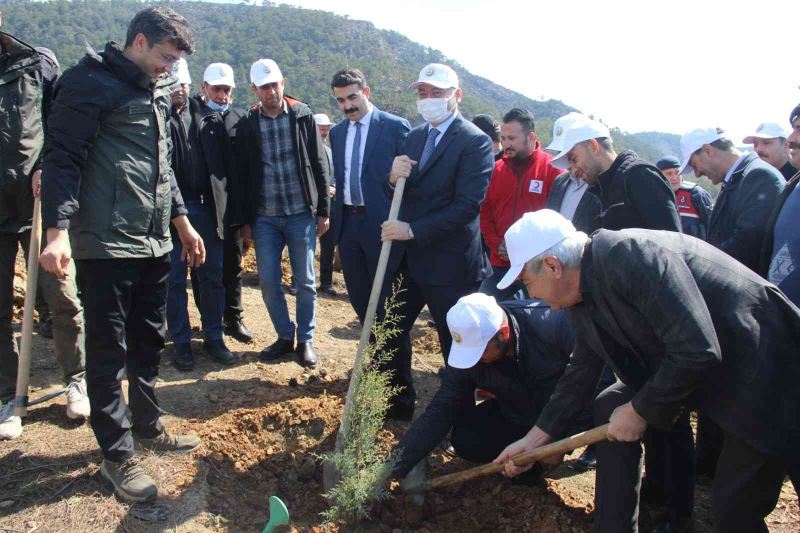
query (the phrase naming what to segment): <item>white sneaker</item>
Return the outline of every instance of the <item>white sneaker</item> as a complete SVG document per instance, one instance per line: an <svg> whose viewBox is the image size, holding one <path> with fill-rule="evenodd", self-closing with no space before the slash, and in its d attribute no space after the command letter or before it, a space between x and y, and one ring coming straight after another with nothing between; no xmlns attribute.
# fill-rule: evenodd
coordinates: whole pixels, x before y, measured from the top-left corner
<svg viewBox="0 0 800 533"><path fill-rule="evenodd" d="M85 380L71 382L68 386L66 412L68 418L75 419L87 418L90 414L90 405L87 393Z"/></svg>
<svg viewBox="0 0 800 533"><path fill-rule="evenodd" d="M20 436L22 432L21 418L13 415L14 402L9 402L7 403L3 403L0 407L0 440L8 440L16 438Z"/></svg>

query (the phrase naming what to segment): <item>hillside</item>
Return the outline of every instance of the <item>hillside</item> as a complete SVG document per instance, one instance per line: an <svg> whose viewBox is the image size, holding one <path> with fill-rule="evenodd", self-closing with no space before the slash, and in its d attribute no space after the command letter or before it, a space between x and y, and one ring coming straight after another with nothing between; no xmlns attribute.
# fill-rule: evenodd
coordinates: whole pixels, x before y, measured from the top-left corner
<svg viewBox="0 0 800 533"><path fill-rule="evenodd" d="M530 109L537 119L537 131L544 144L550 141L553 119L575 109L558 100L537 101L468 72L460 65L446 58L440 51L417 44L397 32L376 29L370 22L353 20L321 11L274 5L257 6L195 2L170 2L171 6L188 18L194 28L197 50L189 59L190 71L197 89L205 66L215 60L233 65L239 85L236 95L241 106L254 100L247 89L250 64L259 57L271 57L279 63L287 79L287 92L309 103L316 112L326 112L336 121L340 114L330 94L329 79L337 69L351 65L364 71L373 90L373 101L381 108L419 122L413 94L406 89L424 64L432 62L447 62L459 73L464 91L463 112L468 118L478 113L488 113L499 119L505 111L516 106ZM107 40L124 41L126 25L143 2L127 0L113 1L88 0L40 2L27 0L3 0L4 29L37 46L47 46L55 51L64 69L75 64L85 52L86 45L100 49ZM654 159L662 155L662 149L653 147L661 134L651 134L646 140L615 130L614 137L619 148L635 148L643 157Z"/></svg>

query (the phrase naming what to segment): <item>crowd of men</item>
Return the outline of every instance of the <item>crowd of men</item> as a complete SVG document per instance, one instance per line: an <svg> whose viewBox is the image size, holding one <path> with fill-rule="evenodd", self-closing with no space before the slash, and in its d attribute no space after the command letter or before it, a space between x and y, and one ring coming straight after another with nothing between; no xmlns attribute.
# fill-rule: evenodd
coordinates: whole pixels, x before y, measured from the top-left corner
<svg viewBox="0 0 800 533"><path fill-rule="evenodd" d="M364 73L352 67L335 72L329 85L343 117L338 124L286 93L287 79L274 59L257 59L250 68L250 91L258 102L243 112L233 107L236 82L233 69L225 63L208 64L196 96L185 58L195 48L187 19L166 7L147 7L131 20L124 45L111 42L62 74L53 53L0 32L0 203L0 402L0 439L12 439L22 432L21 419L12 415L18 352L12 329L12 284L18 247L28 254L34 198L41 195L46 244L40 254L42 295L52 314L55 351L68 387L67 416L88 417L103 455L101 473L125 501L150 501L158 489L135 458L134 451L189 452L200 446L197 436L170 434L161 423L155 385L168 328L173 364L182 371L194 368L187 294L187 270L202 323L203 349L212 360L228 366L239 359L225 344L224 334L248 343L253 337L243 321L241 266L243 250L254 245L262 297L277 338L259 354L267 362L292 358L305 366L319 364L314 341L317 292L336 294L331 282L334 250L338 247L348 297L363 323L383 241L393 241L381 297L400 284L399 333L385 349L395 351L385 364L400 392L391 402L388 417L411 422L417 404L411 369L410 331L425 305L431 313L445 362L439 391L401 439L395 477L424 476L426 457L438 444L471 461L504 463L509 477L524 473L510 460L519 453L592 426L610 422L608 440L587 451L580 463L596 469L595 531L637 531L639 500L659 501L668 510L653 532L690 531L693 521L695 476L714 477L714 520L718 531L766 531L764 517L774 508L785 474L800 482L796 449L800 442L800 360L796 355L800 332L800 285L794 263L800 259L800 237L792 225L800 210L800 106L791 111L789 127L765 122L741 142L753 145L754 153L744 153L718 128L694 129L682 137L680 159L669 154L652 164L628 150L617 153L606 125L575 112L557 119L549 147L540 145L530 111L513 108L498 122L486 114L469 121L458 111L463 95L457 74L445 64L426 64L413 84L421 125L376 108ZM291 318L282 285L281 257L288 248L297 310ZM708 191L681 178L690 171L722 187L714 203ZM399 179L406 180L399 218L389 221L390 204ZM518 479L535 483L543 470L539 465ZM316 285L314 257L320 239L320 287ZM689 422L692 411L698 412L697 445ZM120 389L124 373L129 381L127 404Z"/></svg>

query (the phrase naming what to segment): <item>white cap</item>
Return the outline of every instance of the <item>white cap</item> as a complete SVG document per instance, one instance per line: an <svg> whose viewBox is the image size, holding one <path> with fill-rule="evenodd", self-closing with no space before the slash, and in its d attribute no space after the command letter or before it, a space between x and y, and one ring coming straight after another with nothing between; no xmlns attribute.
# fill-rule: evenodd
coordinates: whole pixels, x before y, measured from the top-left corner
<svg viewBox="0 0 800 533"><path fill-rule="evenodd" d="M488 343L499 330L504 320L504 313L493 297L480 293L473 293L463 297L447 312L447 323L453 340L447 363L454 368L465 369L473 367L480 359Z"/></svg>
<svg viewBox="0 0 800 533"><path fill-rule="evenodd" d="M526 262L558 244L577 231L570 221L557 212L549 209L542 209L537 211L526 213L506 231L504 237L511 266L506 274L497 285L497 289L504 289L511 285L520 274Z"/></svg>
<svg viewBox="0 0 800 533"><path fill-rule="evenodd" d="M188 64L185 58L181 57L173 64L172 77L176 78L180 84L192 84L191 78L188 67Z"/></svg>
<svg viewBox="0 0 800 533"><path fill-rule="evenodd" d="M568 127L564 128L563 138L560 144L561 149L559 153L550 163L554 167L564 170L568 169L569 165L567 156L574 146L580 143L591 139L612 137L608 127L598 121L583 116L583 118L575 117L567 123Z"/></svg>
<svg viewBox="0 0 800 533"><path fill-rule="evenodd" d="M234 71L230 65L223 63L211 63L206 69L202 80L212 86L223 85L235 88L234 75Z"/></svg>
<svg viewBox="0 0 800 533"><path fill-rule="evenodd" d="M426 83L438 88L446 89L451 88L459 88L459 81L456 72L450 67L444 64L432 63L422 68L419 74L418 80L410 85L409 89L416 89L420 83Z"/></svg>
<svg viewBox="0 0 800 533"><path fill-rule="evenodd" d="M550 144L545 150L559 153L563 151L563 143L566 132L576 123L581 121L590 120L584 115L577 112L571 112L555 120L553 127L552 140Z"/></svg>
<svg viewBox="0 0 800 533"><path fill-rule="evenodd" d="M282 72L274 60L270 59L260 59L251 66L250 73L250 77L251 81L255 86L259 87L266 84L278 82L283 80Z"/></svg>
<svg viewBox="0 0 800 533"><path fill-rule="evenodd" d="M680 140L681 156L683 163L679 171L680 174L686 174L692 155L704 145L709 144L724 137L724 131L719 128L702 128L690 131L684 134Z"/></svg>
<svg viewBox="0 0 800 533"><path fill-rule="evenodd" d="M754 144L755 139L788 138L789 134L783 127L776 123L761 123L757 128L755 132L745 137L742 142L746 144Z"/></svg>
<svg viewBox="0 0 800 533"><path fill-rule="evenodd" d="M331 125L332 123L329 118L327 114L322 113L318 113L313 115L314 120L317 126L324 126Z"/></svg>

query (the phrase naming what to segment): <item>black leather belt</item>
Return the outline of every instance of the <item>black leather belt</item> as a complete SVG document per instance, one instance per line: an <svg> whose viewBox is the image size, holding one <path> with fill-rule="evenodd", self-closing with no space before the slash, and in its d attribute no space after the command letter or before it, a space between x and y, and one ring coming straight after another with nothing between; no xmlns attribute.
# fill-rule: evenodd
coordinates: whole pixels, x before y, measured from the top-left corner
<svg viewBox="0 0 800 533"><path fill-rule="evenodd" d="M358 214L364 213L366 210L365 206L361 205L360 206L346 205L346 203L343 207L345 212L353 213Z"/></svg>

